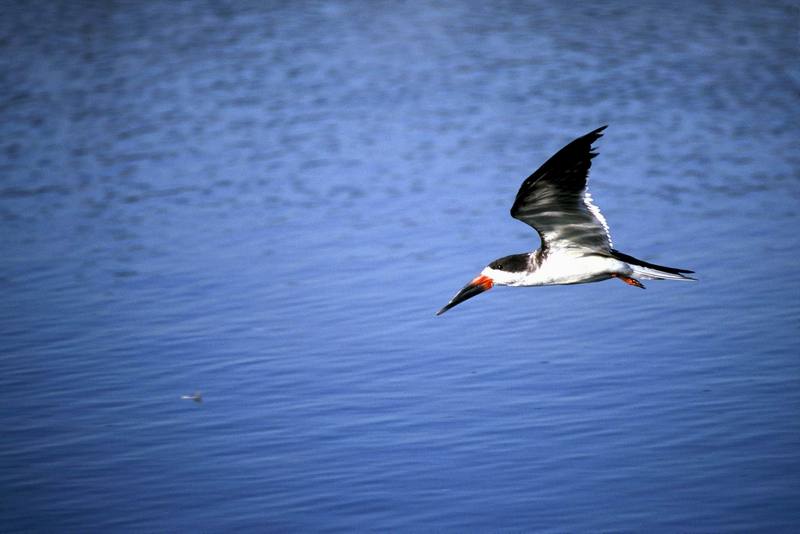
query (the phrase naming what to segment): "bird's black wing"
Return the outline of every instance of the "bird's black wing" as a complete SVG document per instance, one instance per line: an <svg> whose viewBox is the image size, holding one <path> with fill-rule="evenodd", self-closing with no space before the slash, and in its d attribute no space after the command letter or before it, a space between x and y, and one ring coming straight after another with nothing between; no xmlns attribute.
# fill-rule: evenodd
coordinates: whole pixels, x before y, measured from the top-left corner
<svg viewBox="0 0 800 534"><path fill-rule="evenodd" d="M607 126L603 126L569 143L549 159L523 182L511 210L511 216L534 228L540 235L543 249L562 248L576 248L605 251L609 251L612 245L607 223L586 190L587 180L592 158L598 154L592 151L592 143L599 139Z"/></svg>

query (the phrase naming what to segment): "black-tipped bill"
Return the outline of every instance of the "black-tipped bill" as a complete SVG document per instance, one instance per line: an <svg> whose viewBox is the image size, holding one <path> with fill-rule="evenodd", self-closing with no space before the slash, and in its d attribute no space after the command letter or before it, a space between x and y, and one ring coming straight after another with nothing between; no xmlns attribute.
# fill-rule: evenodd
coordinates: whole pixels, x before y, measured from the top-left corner
<svg viewBox="0 0 800 534"><path fill-rule="evenodd" d="M493 287L493 280L487 276L481 275L474 279L460 290L450 301L450 302L436 313L437 316L442 314L451 308L466 300L471 298Z"/></svg>

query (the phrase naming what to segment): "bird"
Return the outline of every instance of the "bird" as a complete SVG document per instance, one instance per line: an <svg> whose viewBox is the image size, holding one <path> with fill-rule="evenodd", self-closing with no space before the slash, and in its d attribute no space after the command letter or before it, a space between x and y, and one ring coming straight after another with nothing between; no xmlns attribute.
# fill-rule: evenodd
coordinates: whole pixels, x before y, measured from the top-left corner
<svg viewBox="0 0 800 534"><path fill-rule="evenodd" d="M592 159L598 155L592 145L603 135L607 124L573 140L552 156L522 183L510 211L512 217L532 227L539 235L541 246L536 251L510 255L494 260L456 294L436 315L440 315L457 305L497 285L512 286L536 286L577 284L617 279L631 286L645 289L640 279L695 281L689 275L695 271L653 264L616 250L613 246L608 224L587 190L587 182Z"/></svg>
<svg viewBox="0 0 800 534"><path fill-rule="evenodd" d="M189 395L181 395L181 399L184 400L191 400L197 403L202 403L203 401L202 393L199 391L195 391L193 394Z"/></svg>

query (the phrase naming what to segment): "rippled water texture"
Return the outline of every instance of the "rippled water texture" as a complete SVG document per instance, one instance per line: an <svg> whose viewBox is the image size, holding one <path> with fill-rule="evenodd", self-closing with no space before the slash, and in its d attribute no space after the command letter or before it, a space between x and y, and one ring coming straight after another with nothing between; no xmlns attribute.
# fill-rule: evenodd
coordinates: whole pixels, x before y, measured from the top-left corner
<svg viewBox="0 0 800 534"><path fill-rule="evenodd" d="M349 531L759 532L800 529L800 288L797 275L800 184L798 10L794 2L611 2L577 5L558 2L49 2L5 2L0 20L0 424L0 523L2 531ZM578 286L492 290L435 319L434 313L490 260L539 246L534 232L507 214L521 180L565 142L608 122L592 171L592 193L610 223L617 248L646 260L697 270L698 284L651 282L645 292L614 281ZM199 389L204 403L180 399Z"/></svg>

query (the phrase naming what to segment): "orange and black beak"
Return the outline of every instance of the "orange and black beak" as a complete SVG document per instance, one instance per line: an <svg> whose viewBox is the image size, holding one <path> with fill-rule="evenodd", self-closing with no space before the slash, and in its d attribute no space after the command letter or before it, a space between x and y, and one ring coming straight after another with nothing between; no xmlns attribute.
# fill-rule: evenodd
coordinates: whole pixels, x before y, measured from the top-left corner
<svg viewBox="0 0 800 534"><path fill-rule="evenodd" d="M492 288L494 284L493 280L489 277L484 275L479 275L468 284L461 289L450 301L450 302L436 313L437 316L442 314L451 308L464 301Z"/></svg>

